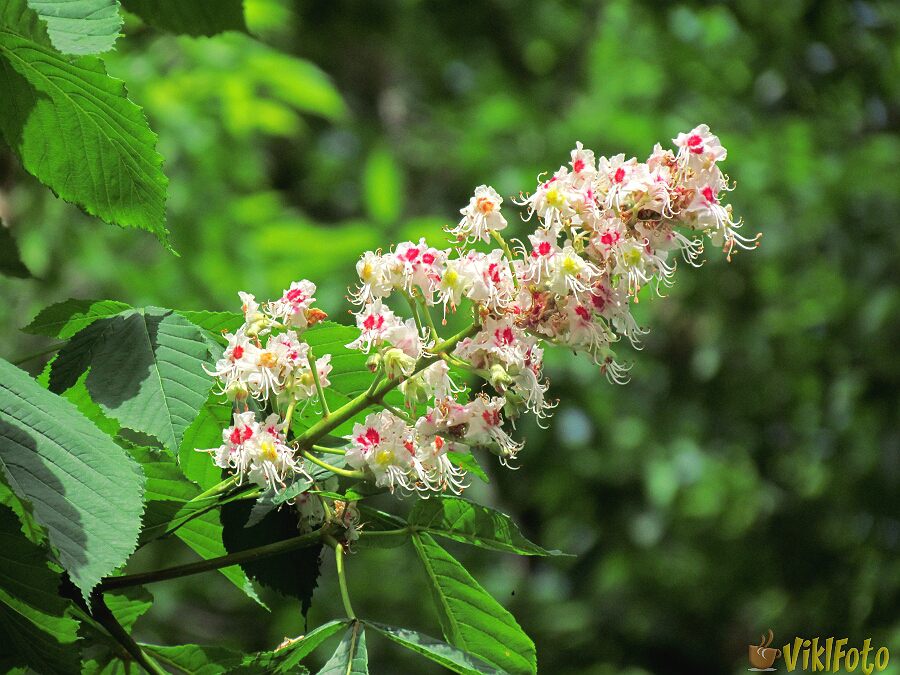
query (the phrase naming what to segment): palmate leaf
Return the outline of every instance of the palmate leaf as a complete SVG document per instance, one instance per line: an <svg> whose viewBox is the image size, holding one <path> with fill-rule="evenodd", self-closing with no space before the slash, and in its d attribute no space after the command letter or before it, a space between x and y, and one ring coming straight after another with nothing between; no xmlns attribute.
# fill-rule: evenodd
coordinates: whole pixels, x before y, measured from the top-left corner
<svg viewBox="0 0 900 675"><path fill-rule="evenodd" d="M413 535L414 545L428 577L444 635L450 644L481 659L505 672L514 673L533 673L537 671L535 645L522 630L512 615L484 590L465 568L427 534L421 533Z"/></svg>
<svg viewBox="0 0 900 675"><path fill-rule="evenodd" d="M24 372L0 359L0 465L9 485L18 497L29 502L35 519L47 531L50 542L58 552L60 561L74 582L86 596L101 578L123 563L135 549L140 526L144 480L139 468L111 438L98 429L68 401L45 390Z"/></svg>
<svg viewBox="0 0 900 675"><path fill-rule="evenodd" d="M68 603L56 593L60 583L60 575L48 568L44 549L28 541L20 532L18 518L8 509L0 506L0 661L18 665L27 665L41 673L66 673L78 671L78 651L70 646L77 638L78 622L67 613Z"/></svg>
<svg viewBox="0 0 900 675"><path fill-rule="evenodd" d="M123 427L154 436L173 452L177 452L183 435L206 401L213 382L203 369L209 349L199 330L182 317L168 310L150 307L140 310L128 310L114 317L97 320L75 335L67 346L61 349L51 368L50 387L57 392L72 386L74 377L90 367L86 385L91 397L107 415L116 419Z"/></svg>
<svg viewBox="0 0 900 675"><path fill-rule="evenodd" d="M507 515L485 506L470 501L461 497L443 496L436 496L427 500L417 500L408 518L408 523L419 530L483 548L525 555L545 556L564 555L560 551L544 549L525 538Z"/></svg>
<svg viewBox="0 0 900 675"><path fill-rule="evenodd" d="M142 644L141 648L154 659L174 672L192 675L220 675L227 672L234 672L234 668L240 672L249 674L262 671L247 670L239 668L244 658L241 653L223 647L191 644L175 646L162 646Z"/></svg>
<svg viewBox="0 0 900 675"><path fill-rule="evenodd" d="M318 671L318 675L366 675L368 671L368 659L365 632L362 622L354 621L338 645L334 653L322 668Z"/></svg>
<svg viewBox="0 0 900 675"><path fill-rule="evenodd" d="M491 674L499 674L498 670L477 658L459 650L446 643L415 631L390 626L370 621L364 621L365 625L373 629L393 641L411 650L416 652L454 672L466 675Z"/></svg>
<svg viewBox="0 0 900 675"><path fill-rule="evenodd" d="M222 430L232 423L232 407L222 396L212 393L184 434L178 454L180 468L186 477L196 483L204 490L211 488L222 480L222 469L216 466L209 454L197 451L218 447L222 442Z"/></svg>
<svg viewBox="0 0 900 675"><path fill-rule="evenodd" d="M27 0L29 7L40 15L46 23L49 36L54 47L60 52L78 55L101 53L112 48L119 34L122 23L116 0Z"/></svg>
<svg viewBox="0 0 900 675"><path fill-rule="evenodd" d="M122 0L122 4L125 9L141 17L145 22L154 27L168 32L198 36L209 36L229 30L247 32L243 9L243 0L192 0L188 2L181 0Z"/></svg>
<svg viewBox="0 0 900 675"><path fill-rule="evenodd" d="M168 246L168 232L165 226L165 207L167 180L161 169L162 159L155 149L156 139L141 109L129 100L122 82L108 76L101 60L86 55L72 60L52 47L45 25L24 0L5 0L0 6L0 120L0 130L6 142L20 157L25 168L59 196L112 224L149 230Z"/></svg>

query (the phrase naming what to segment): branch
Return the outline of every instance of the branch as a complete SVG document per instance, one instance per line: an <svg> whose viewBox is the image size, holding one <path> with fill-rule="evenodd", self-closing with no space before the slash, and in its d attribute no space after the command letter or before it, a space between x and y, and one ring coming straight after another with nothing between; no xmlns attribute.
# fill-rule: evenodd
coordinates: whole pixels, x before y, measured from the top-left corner
<svg viewBox="0 0 900 675"><path fill-rule="evenodd" d="M319 542L323 534L320 530L281 541L210 559L149 572L104 578L100 584L100 590L104 591L162 581L200 573L234 565L266 558L300 548L312 546Z"/></svg>

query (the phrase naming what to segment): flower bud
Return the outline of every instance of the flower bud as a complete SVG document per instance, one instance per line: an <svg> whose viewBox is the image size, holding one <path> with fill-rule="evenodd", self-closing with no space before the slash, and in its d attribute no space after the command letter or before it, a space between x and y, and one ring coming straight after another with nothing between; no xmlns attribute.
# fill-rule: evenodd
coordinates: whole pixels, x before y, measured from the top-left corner
<svg viewBox="0 0 900 675"><path fill-rule="evenodd" d="M395 347L387 350L383 357L383 362L386 374L389 379L393 379L399 376L406 377L410 377L414 372L416 363L416 359L408 355L401 349Z"/></svg>
<svg viewBox="0 0 900 675"><path fill-rule="evenodd" d="M328 314L322 310L317 308L310 308L305 311L305 315L307 322L307 326L311 327L324 320L328 317Z"/></svg>
<svg viewBox="0 0 900 675"><path fill-rule="evenodd" d="M374 353L369 356L366 362L366 365L370 372L375 372L378 368L382 361L382 356L378 353Z"/></svg>
<svg viewBox="0 0 900 675"><path fill-rule="evenodd" d="M411 407L417 404L424 404L428 402L429 396L423 379L421 375L416 375L404 381L399 387L401 391L405 396L407 405Z"/></svg>
<svg viewBox="0 0 900 675"><path fill-rule="evenodd" d="M513 383L513 380L501 364L496 364L490 367L490 371L489 382L497 391L502 392Z"/></svg>
<svg viewBox="0 0 900 675"><path fill-rule="evenodd" d="M243 402L248 398L249 394L248 388L243 382L235 381L226 388L225 393L228 400L234 402Z"/></svg>

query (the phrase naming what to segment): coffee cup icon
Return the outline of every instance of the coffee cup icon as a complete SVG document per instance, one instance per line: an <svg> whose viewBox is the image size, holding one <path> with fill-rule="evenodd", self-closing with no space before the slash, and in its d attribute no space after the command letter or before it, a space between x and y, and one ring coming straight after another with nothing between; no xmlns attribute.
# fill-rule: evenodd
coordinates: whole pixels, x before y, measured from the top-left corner
<svg viewBox="0 0 900 675"><path fill-rule="evenodd" d="M759 645L749 645L749 661L751 666L751 670L762 671L768 671L775 670L772 666L777 658L781 657L782 653L780 649L769 647L774 638L773 630L769 629L766 635L762 635Z"/></svg>

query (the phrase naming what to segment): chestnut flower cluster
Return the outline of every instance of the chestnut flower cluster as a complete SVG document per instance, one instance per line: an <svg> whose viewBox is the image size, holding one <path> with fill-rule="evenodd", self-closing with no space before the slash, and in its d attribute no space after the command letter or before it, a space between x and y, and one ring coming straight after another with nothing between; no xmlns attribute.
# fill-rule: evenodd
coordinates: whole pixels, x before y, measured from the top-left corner
<svg viewBox="0 0 900 675"><path fill-rule="evenodd" d="M523 447L508 431L522 413L532 413L542 423L554 408L542 370L545 344L561 345L586 354L612 382L625 382L629 366L618 361L612 347L623 337L638 348L643 332L630 311L641 289L651 283L657 292L672 283L678 255L690 265L698 266L705 238L731 256L739 249L753 249L759 241L739 234L740 222L721 200L733 188L719 167L727 152L705 124L674 138L675 151L656 145L645 163L625 156L599 157L578 142L568 164L549 176L541 174L535 190L512 201L537 228L523 240L503 238L509 222L502 212L504 198L489 185L476 188L457 225L447 228L453 246L438 249L421 240L363 254L355 267L360 281L351 294L359 336L346 346L365 353L374 379L368 392L338 411L329 411L323 397L331 367L329 354L314 356L302 333L326 316L313 306L315 287L310 281L295 282L279 299L261 305L250 295L241 293L245 324L227 337L228 346L212 372L237 410L219 448L209 450L218 466L274 490L283 489L293 474L304 472L301 456L328 466L316 458L314 443L347 419L358 419L340 452L358 476L392 490L460 492L465 486L467 457L475 447L492 451L508 466ZM318 400L322 421L293 441L287 438L294 407ZM433 315L445 318L465 306L472 309L472 326L451 338L441 338ZM396 388L403 393L403 408L386 403L383 395ZM472 374L483 384L469 391L462 383ZM251 401L268 416L261 422L247 404Z"/></svg>

